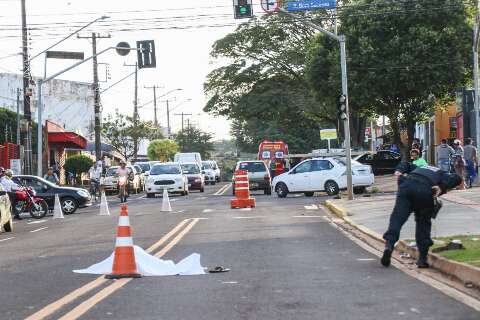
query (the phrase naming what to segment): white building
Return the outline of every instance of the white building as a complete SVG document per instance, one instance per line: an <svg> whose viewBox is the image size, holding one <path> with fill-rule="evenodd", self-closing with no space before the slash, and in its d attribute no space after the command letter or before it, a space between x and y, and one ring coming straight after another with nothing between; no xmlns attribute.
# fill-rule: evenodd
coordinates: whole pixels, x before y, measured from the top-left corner
<svg viewBox="0 0 480 320"><path fill-rule="evenodd" d="M43 118L43 123L47 120L54 122L69 131L77 132L88 139L92 137L94 126L94 97L92 88L92 84L55 79L48 82L43 85L43 103L44 107ZM0 108L6 108L16 113L17 88L23 88L23 80L21 74L0 73ZM37 122L36 91L34 88L31 104L32 119ZM23 101L20 102L20 111L23 115ZM22 93L19 99L23 99Z"/></svg>

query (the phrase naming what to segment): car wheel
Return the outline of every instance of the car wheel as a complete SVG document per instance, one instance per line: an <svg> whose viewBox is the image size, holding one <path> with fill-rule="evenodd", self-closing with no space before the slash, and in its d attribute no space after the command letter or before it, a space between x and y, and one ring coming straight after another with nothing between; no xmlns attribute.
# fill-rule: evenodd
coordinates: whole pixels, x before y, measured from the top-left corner
<svg viewBox="0 0 480 320"><path fill-rule="evenodd" d="M216 185L216 181L212 181L211 183L212 185Z"/></svg>
<svg viewBox="0 0 480 320"><path fill-rule="evenodd" d="M155 196L155 194L153 193L147 193L146 196L148 198L154 198Z"/></svg>
<svg viewBox="0 0 480 320"><path fill-rule="evenodd" d="M75 213L78 208L78 204L76 200L74 198L68 197L66 197L61 199L61 203L62 209L65 214L71 214Z"/></svg>
<svg viewBox="0 0 480 320"><path fill-rule="evenodd" d="M276 192L279 198L283 198L287 197L289 190L288 192L288 187L283 183L279 183L276 187Z"/></svg>
<svg viewBox="0 0 480 320"><path fill-rule="evenodd" d="M306 192L304 193L306 197L313 197L314 196L314 192Z"/></svg>
<svg viewBox="0 0 480 320"><path fill-rule="evenodd" d="M330 196L336 195L339 193L339 189L338 184L334 181L330 181L332 180L325 182L325 189L326 193Z"/></svg>
<svg viewBox="0 0 480 320"><path fill-rule="evenodd" d="M364 186L360 187L354 187L353 190L354 194L360 194L365 193L366 189L366 187Z"/></svg>

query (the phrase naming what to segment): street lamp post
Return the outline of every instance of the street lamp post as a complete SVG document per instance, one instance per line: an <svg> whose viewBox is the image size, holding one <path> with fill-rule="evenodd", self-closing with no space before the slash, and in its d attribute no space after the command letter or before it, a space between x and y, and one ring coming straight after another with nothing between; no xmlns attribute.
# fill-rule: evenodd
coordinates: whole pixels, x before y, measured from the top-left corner
<svg viewBox="0 0 480 320"><path fill-rule="evenodd" d="M46 53L51 49L61 43L65 41L73 36L96 22L110 18L107 16L101 16L75 31L46 49L32 57L30 60L31 61L45 52L44 73L43 79L39 80L38 84L37 103L37 161L37 175L42 177L43 161L43 150L42 146L43 136L42 101L41 103L42 95L42 84L47 81L47 57Z"/></svg>

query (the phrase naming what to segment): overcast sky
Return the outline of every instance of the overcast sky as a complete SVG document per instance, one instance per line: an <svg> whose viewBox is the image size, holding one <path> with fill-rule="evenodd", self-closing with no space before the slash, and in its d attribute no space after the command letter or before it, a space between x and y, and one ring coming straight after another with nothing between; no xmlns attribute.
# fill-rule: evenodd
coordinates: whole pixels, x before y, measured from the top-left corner
<svg viewBox="0 0 480 320"><path fill-rule="evenodd" d="M115 45L120 41L128 41L133 47L136 40L155 40L157 56L157 68L139 70L139 106L153 99L153 92L143 86L159 85L165 88L158 90L158 95L175 88L185 89L170 96L172 109L187 99L193 99L177 107L172 113L192 113L191 121L200 124L201 128L215 134L216 139L228 137L229 125L225 119L214 118L201 112L206 100L203 93L203 85L206 75L216 66L210 58L209 54L213 43L235 29L235 25L239 21L233 20L232 0L185 0L181 1L153 0L130 1L118 0L27 0L27 20L30 30L30 55L33 56L77 29L98 17L108 15L111 19L94 24L80 35L89 35L92 31L99 32L103 35L111 35L110 39L101 39L98 43L98 50ZM21 56L4 57L21 51L21 31L20 0L0 0L0 71L17 73L21 71ZM101 95L105 113L111 113L117 108L126 113L133 113L134 78L132 77ZM109 63L111 80L100 85L105 88L132 72L134 68L123 65L135 63L136 57L133 53L126 57L120 57L113 50L99 57L99 63ZM88 62L58 78L86 82L92 82L92 64ZM86 56L91 56L91 43L86 39L78 39L74 37L59 45L56 50L84 51ZM69 66L72 62L49 59L48 75ZM44 61L42 56L32 61L32 70L35 77L43 74ZM153 103L140 110L141 119L153 120ZM160 125L166 126L166 103L158 103ZM172 116L171 121L174 133L181 127L180 117ZM105 80L105 66L101 65L99 69L100 80Z"/></svg>

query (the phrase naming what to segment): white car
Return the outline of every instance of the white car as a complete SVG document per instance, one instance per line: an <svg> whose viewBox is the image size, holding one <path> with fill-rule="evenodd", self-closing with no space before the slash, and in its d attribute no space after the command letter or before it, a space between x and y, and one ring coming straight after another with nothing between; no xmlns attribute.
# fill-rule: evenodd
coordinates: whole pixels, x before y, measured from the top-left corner
<svg viewBox="0 0 480 320"><path fill-rule="evenodd" d="M215 174L216 182L220 182L221 178L221 172L219 167L216 161L214 160L210 160L211 164L212 162L212 167L215 172Z"/></svg>
<svg viewBox="0 0 480 320"><path fill-rule="evenodd" d="M163 163L159 164L156 164L151 167L150 174L146 181L146 188L147 198L151 198L155 196L155 194L163 194L163 190L166 189L170 193L179 193L183 195L188 195L189 191L188 186L188 178L184 175L179 163Z"/></svg>
<svg viewBox="0 0 480 320"><path fill-rule="evenodd" d="M205 184L210 184L215 185L217 181L216 178L216 173L211 161L202 161L202 172L204 176L205 180Z"/></svg>
<svg viewBox="0 0 480 320"><path fill-rule="evenodd" d="M279 197L284 198L290 193L303 193L307 196L313 196L315 192L325 191L329 195L334 195L338 194L340 190L347 188L346 164L344 160L340 158L314 158L303 161L288 172L275 177L272 183L273 189ZM363 165L352 159L352 172L354 191L359 194L364 191L366 187L373 185L374 181L374 177L370 165Z"/></svg>

